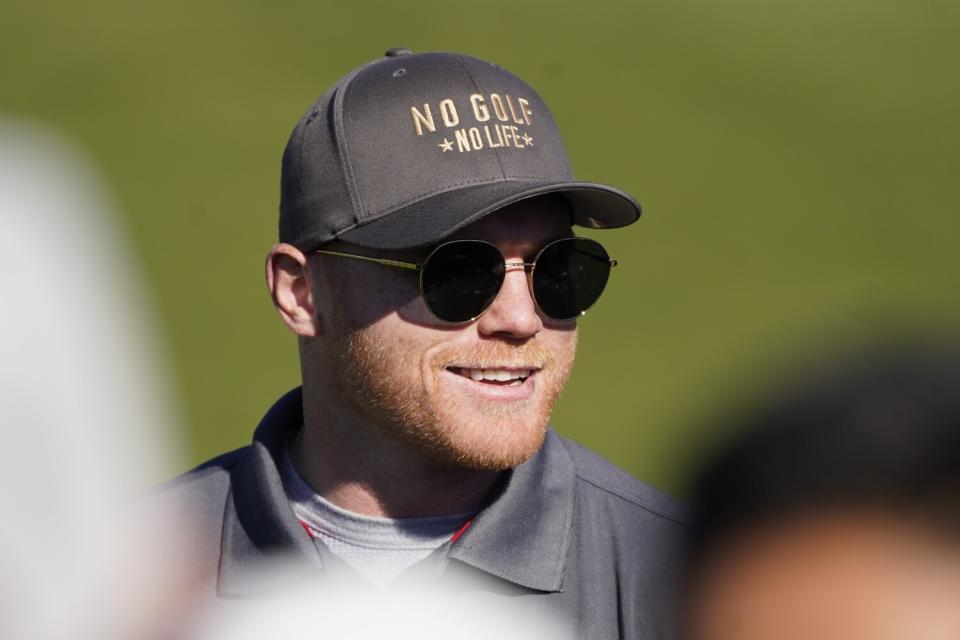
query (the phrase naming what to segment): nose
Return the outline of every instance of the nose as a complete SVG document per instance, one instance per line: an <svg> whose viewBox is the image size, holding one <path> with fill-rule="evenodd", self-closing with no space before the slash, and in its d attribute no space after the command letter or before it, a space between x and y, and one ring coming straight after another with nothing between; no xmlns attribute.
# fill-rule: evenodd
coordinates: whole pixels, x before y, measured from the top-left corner
<svg viewBox="0 0 960 640"><path fill-rule="evenodd" d="M502 287L496 299L478 321L478 330L483 335L492 337L497 336L523 340L533 337L543 328L543 323L531 294L527 274L522 266L511 267L507 269Z"/></svg>

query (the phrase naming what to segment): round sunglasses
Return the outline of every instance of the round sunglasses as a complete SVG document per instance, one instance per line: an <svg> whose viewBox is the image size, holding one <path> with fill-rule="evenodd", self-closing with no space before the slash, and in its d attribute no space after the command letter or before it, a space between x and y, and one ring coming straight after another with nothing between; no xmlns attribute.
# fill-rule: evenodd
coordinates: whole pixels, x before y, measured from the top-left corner
<svg viewBox="0 0 960 640"><path fill-rule="evenodd" d="M599 243L591 239L576 237L556 240L543 247L532 262L508 262L494 244L480 240L455 240L438 245L421 264L363 256L327 250L313 250L318 253L367 261L390 267L418 271L421 294L429 310L440 320L454 324L471 322L484 313L493 303L500 291L509 267L522 267L529 272L528 282L534 302L546 316L559 320L568 320L581 315L598 300L607 283L611 268L617 264Z"/></svg>

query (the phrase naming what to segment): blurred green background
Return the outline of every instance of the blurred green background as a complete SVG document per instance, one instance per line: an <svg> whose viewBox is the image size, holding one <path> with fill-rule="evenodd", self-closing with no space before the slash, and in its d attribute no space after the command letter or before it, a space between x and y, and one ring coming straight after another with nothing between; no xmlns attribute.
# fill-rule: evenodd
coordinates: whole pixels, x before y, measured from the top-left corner
<svg viewBox="0 0 960 640"><path fill-rule="evenodd" d="M263 258L276 237L280 156L292 126L310 103L342 74L393 46L460 51L502 64L538 89L560 124L578 177L622 186L646 205L642 221L627 230L595 233L621 262L604 299L582 322L578 367L554 417L555 427L668 492L678 493L690 454L718 438L710 416L767 388L794 359L907 327L923 332L955 326L960 317L957 216L960 85L956 80L960 5L943 0L665 0L625 3L607 1L369 2L54 2L7 0L0 8L0 113L55 125L89 150L112 189L152 289L186 417L185 436L192 463L247 442L258 419L278 395L299 382L295 341L276 318L262 281Z"/></svg>

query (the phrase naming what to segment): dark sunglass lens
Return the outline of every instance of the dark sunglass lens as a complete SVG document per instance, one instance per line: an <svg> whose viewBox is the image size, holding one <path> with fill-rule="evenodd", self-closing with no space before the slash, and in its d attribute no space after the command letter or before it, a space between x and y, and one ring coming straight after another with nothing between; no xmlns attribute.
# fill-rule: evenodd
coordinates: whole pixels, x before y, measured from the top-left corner
<svg viewBox="0 0 960 640"><path fill-rule="evenodd" d="M534 296L539 307L547 315L556 319L570 319L579 315L597 301L606 286L610 271L610 257L600 244L587 238L570 238L554 242L543 249L537 258L533 276Z"/></svg>
<svg viewBox="0 0 960 640"><path fill-rule="evenodd" d="M449 322L466 322L480 315L495 299L503 282L505 269L502 255L496 247L485 242L467 240L450 242L440 246L428 257L421 274L421 286L427 306L439 319Z"/></svg>

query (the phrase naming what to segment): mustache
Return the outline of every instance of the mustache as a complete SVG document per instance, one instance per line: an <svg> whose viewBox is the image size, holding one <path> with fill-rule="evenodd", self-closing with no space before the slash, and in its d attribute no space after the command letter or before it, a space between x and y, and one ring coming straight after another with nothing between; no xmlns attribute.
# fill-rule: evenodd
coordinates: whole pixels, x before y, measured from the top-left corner
<svg viewBox="0 0 960 640"><path fill-rule="evenodd" d="M541 369L553 364L554 358L549 351L535 345L511 345L503 343L495 343L466 349L451 349L435 354L430 363L434 367L443 369L453 367L472 368Z"/></svg>

